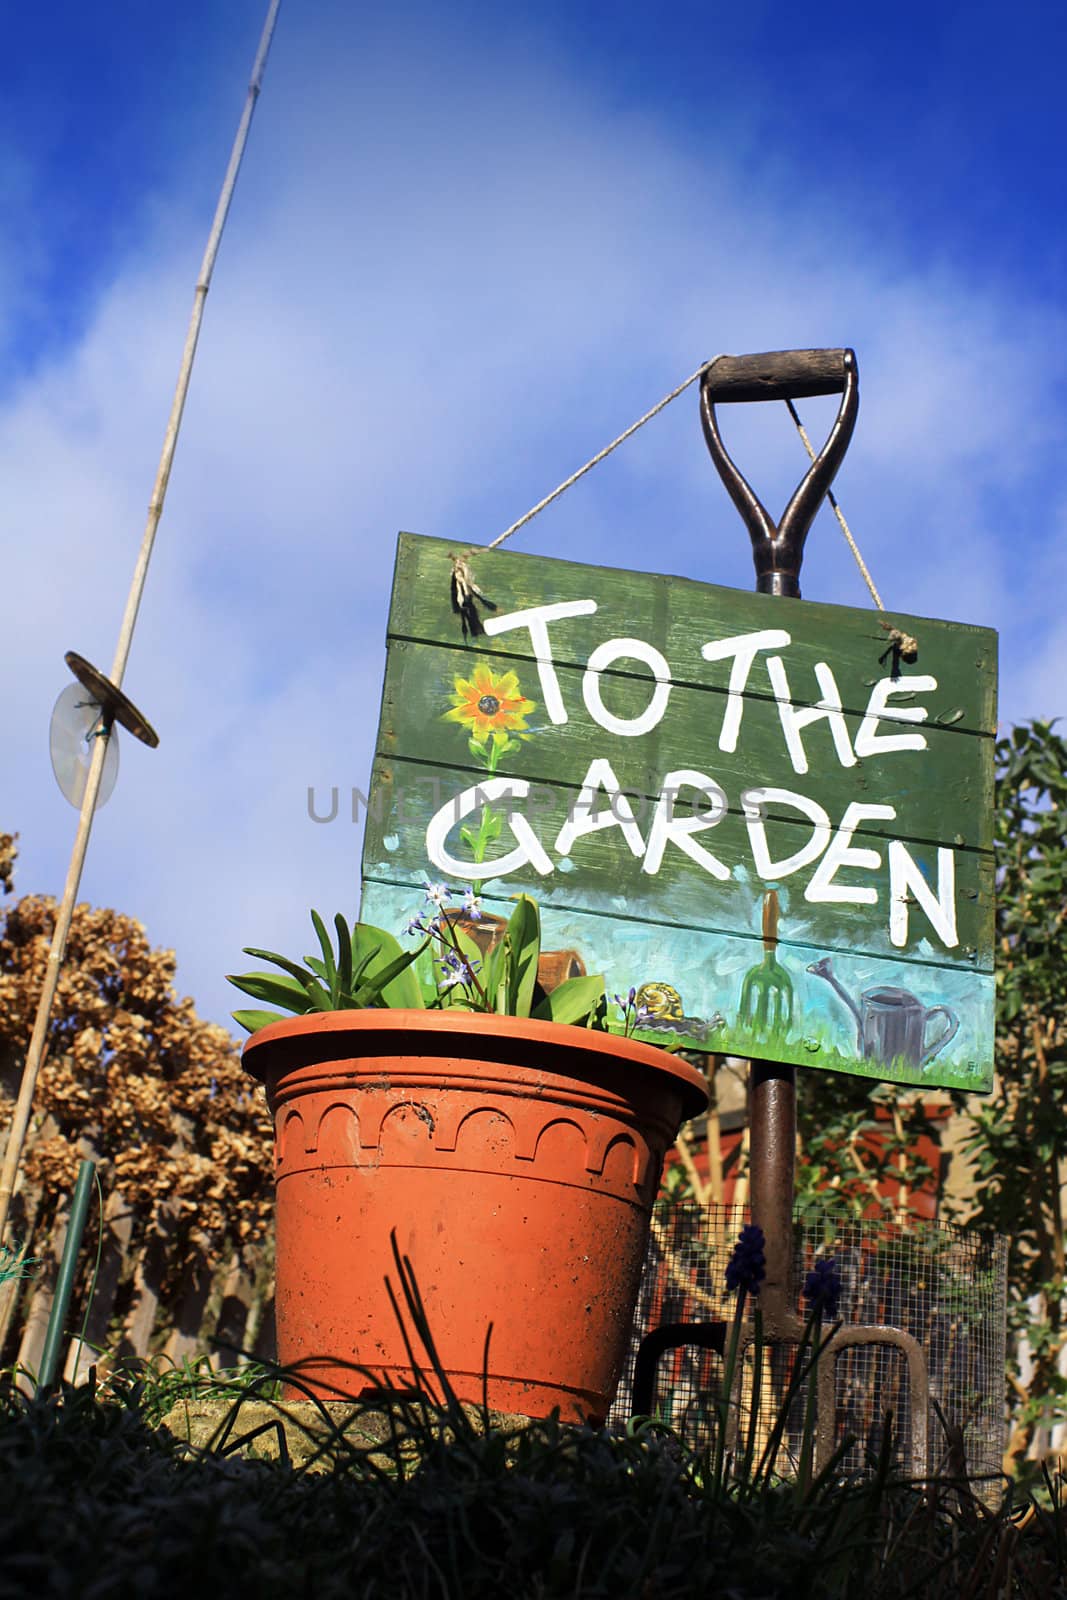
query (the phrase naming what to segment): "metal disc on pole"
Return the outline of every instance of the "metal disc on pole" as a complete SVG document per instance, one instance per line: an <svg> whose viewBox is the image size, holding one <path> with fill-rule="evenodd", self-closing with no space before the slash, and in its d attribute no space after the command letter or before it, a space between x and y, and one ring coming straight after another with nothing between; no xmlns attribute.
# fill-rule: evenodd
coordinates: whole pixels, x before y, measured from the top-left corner
<svg viewBox="0 0 1067 1600"><path fill-rule="evenodd" d="M119 764L119 742L114 723L119 723L150 748L158 747L158 734L120 688L77 652L68 651L64 657L77 681L62 691L57 699L50 724L49 743L53 771L61 791L71 804L80 809L83 803L95 740L106 740L106 752L95 809L107 803L117 780Z"/></svg>
<svg viewBox="0 0 1067 1600"><path fill-rule="evenodd" d="M149 748L156 748L160 740L152 727L119 687L77 652L67 651L64 659L77 680L104 710L110 720L118 722Z"/></svg>
<svg viewBox="0 0 1067 1600"><path fill-rule="evenodd" d="M80 809L83 803L96 739L106 739L106 752L96 805L99 810L109 799L117 780L119 761L119 747L116 731L109 731L103 705L78 683L71 683L59 694L53 710L49 732L50 757L54 775L61 792L74 807Z"/></svg>

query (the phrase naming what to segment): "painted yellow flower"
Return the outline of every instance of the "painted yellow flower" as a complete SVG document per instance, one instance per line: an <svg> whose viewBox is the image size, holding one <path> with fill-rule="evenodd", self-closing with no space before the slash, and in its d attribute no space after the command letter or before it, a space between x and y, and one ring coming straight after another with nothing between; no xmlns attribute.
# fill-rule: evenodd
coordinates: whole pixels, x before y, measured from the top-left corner
<svg viewBox="0 0 1067 1600"><path fill-rule="evenodd" d="M453 707L444 714L444 720L452 720L470 729L472 738L481 745L489 741L490 735L505 736L508 731L520 732L526 728L526 718L535 708L535 703L523 697L514 670L497 675L481 663L474 670L469 681L456 676L452 695Z"/></svg>

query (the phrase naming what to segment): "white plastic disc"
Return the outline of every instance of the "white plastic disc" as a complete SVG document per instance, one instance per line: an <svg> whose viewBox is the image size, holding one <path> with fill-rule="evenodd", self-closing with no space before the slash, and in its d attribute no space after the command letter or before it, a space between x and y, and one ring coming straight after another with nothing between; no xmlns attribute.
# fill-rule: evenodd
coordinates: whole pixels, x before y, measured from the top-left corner
<svg viewBox="0 0 1067 1600"><path fill-rule="evenodd" d="M101 707L80 683L74 682L63 690L56 701L50 725L50 751L53 770L60 789L73 806L80 809L84 795L96 739L101 723ZM119 759L117 731L113 726L107 741L107 749L96 808L105 804L113 791L118 773Z"/></svg>

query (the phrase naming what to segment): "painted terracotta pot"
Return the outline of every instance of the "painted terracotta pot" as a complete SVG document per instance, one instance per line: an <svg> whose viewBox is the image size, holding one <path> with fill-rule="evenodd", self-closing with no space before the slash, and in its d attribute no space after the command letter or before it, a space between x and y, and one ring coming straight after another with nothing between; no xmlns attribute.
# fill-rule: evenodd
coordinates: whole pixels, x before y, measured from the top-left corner
<svg viewBox="0 0 1067 1600"><path fill-rule="evenodd" d="M491 1323L487 1378L488 1404L498 1411L541 1417L558 1405L565 1419L604 1418L624 1361L662 1159L683 1121L706 1108L705 1081L694 1067L652 1046L580 1028L454 1011L365 1010L281 1020L255 1034L244 1046L244 1065L265 1084L275 1120L277 1208L277 1337L280 1362L303 1364L303 1377L325 1399L389 1384L410 1388L414 1373L384 1279L400 1294L389 1234L412 1263L439 1356L460 1398L481 1401L487 1330Z"/></svg>

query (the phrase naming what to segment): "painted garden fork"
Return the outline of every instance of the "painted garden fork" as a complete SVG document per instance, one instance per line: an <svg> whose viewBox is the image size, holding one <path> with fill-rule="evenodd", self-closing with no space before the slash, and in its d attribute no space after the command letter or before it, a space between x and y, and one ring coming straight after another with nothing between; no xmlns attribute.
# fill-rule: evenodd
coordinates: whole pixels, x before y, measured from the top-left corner
<svg viewBox="0 0 1067 1600"><path fill-rule="evenodd" d="M760 1035L787 1032L792 1021L793 1007L793 984L788 972L777 959L779 904L777 890L769 890L764 894L762 931L764 954L762 962L750 970L743 982L740 1003L740 1022Z"/></svg>

